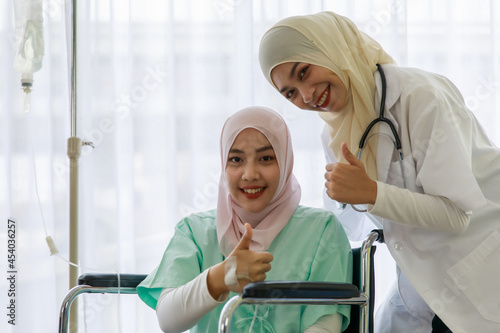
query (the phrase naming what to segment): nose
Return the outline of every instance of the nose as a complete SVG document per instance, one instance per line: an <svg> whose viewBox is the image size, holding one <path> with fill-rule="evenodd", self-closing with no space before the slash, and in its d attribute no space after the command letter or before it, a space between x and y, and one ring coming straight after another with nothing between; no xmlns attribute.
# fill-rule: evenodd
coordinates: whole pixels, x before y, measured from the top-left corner
<svg viewBox="0 0 500 333"><path fill-rule="evenodd" d="M242 176L243 180L250 181L252 181L260 179L260 174L258 166L254 163L247 163L244 168L244 171Z"/></svg>
<svg viewBox="0 0 500 333"><path fill-rule="evenodd" d="M307 85L302 85L302 86L298 88L299 92L301 95L305 104L309 104L309 103L313 102L314 90L315 89L311 86Z"/></svg>

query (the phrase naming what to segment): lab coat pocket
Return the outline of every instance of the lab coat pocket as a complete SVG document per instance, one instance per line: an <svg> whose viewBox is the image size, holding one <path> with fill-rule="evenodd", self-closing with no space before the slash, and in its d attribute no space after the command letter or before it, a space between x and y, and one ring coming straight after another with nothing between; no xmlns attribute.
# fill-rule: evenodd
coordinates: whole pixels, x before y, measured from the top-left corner
<svg viewBox="0 0 500 333"><path fill-rule="evenodd" d="M500 258L500 233L495 231L486 239L479 246L463 259L447 271L448 274L459 288L474 305L485 319L495 322L500 323L500 300L498 297L498 278L500 275L500 266L497 259Z"/></svg>

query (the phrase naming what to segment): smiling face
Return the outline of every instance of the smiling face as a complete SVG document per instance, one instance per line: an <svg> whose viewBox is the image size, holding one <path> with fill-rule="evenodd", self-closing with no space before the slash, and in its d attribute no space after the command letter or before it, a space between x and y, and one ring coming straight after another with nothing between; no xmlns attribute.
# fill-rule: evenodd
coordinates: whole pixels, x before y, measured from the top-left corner
<svg viewBox="0 0 500 333"><path fill-rule="evenodd" d="M300 62L289 62L278 65L271 70L271 79L282 95L298 107L305 110L336 112L341 110L345 105L347 94L347 90L341 79L332 71L324 67Z"/></svg>
<svg viewBox="0 0 500 333"><path fill-rule="evenodd" d="M229 152L225 172L225 176L227 180L229 191L238 204L244 209L250 212L256 213L261 211L268 206L277 190L279 182L279 167L274 150L267 138L258 130L252 128L248 128L241 131L236 138Z"/></svg>

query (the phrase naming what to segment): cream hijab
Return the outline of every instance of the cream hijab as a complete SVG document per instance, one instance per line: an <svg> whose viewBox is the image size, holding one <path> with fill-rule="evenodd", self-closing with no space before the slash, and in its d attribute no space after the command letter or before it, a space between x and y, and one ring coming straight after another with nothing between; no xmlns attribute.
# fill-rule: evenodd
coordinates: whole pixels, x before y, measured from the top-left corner
<svg viewBox="0 0 500 333"><path fill-rule="evenodd" d="M227 119L222 131L220 141L220 148L222 169L219 187L216 224L219 243L222 253L227 257L239 242L245 231L244 223L250 223L253 229L253 237L250 249L258 251L267 250L277 234L283 229L298 206L301 196L301 189L293 173L293 155L291 137L287 125L281 116L273 110L263 107L250 107L239 111ZM256 213L249 212L240 207L230 193L224 171L226 167L229 151L239 133L246 128L253 128L264 134L272 146L276 155L280 173L278 187L268 206L260 212Z"/></svg>
<svg viewBox="0 0 500 333"><path fill-rule="evenodd" d="M375 84L374 73L377 69L376 64L396 63L376 41L359 30L349 19L331 12L321 12L313 15L290 17L279 22L266 32L261 41L259 52L259 59L262 71L267 80L276 88L271 79L271 72L273 68L280 64L288 62L303 62L325 67L338 75L348 90L348 99L343 110L336 112L319 112L320 117L328 124L330 136L329 146L338 161L346 162L341 153L341 142L346 141L350 150L357 156L359 140L370 122L378 116L374 103L375 92L376 88ZM361 157L369 176L373 179L377 179L376 156L376 140L370 140Z"/></svg>

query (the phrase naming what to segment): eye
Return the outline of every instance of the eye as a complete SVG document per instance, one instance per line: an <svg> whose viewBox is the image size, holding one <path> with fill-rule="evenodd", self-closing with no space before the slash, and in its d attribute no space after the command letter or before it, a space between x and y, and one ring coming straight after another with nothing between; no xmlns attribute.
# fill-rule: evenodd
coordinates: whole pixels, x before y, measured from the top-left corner
<svg viewBox="0 0 500 333"><path fill-rule="evenodd" d="M288 99L291 99L292 98L295 91L296 90L292 89L290 90L285 93L285 97Z"/></svg>
<svg viewBox="0 0 500 333"><path fill-rule="evenodd" d="M266 162L271 162L275 161L275 156L271 155L266 155L262 157L261 160L261 161Z"/></svg>
<svg viewBox="0 0 500 333"><path fill-rule="evenodd" d="M304 67L299 71L298 76L299 74L299 79L301 79L305 76L307 71L309 67L310 66L306 66Z"/></svg>
<svg viewBox="0 0 500 333"><path fill-rule="evenodd" d="M234 163L238 163L242 161L243 160L239 157L235 156L231 157L229 157L228 160L229 162Z"/></svg>

